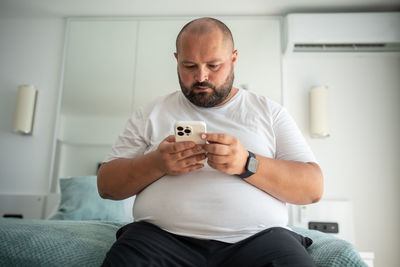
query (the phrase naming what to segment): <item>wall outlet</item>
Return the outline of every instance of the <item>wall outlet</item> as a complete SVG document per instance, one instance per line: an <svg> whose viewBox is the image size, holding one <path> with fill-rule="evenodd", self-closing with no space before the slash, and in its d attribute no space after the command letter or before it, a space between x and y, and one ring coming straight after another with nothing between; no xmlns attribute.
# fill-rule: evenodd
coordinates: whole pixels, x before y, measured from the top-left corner
<svg viewBox="0 0 400 267"><path fill-rule="evenodd" d="M5 214L4 213L3 218L16 218L23 219L23 215L21 214Z"/></svg>
<svg viewBox="0 0 400 267"><path fill-rule="evenodd" d="M338 223L334 222L311 222L311 220L308 224L308 228L314 230L316 230L327 233L339 233L339 227Z"/></svg>

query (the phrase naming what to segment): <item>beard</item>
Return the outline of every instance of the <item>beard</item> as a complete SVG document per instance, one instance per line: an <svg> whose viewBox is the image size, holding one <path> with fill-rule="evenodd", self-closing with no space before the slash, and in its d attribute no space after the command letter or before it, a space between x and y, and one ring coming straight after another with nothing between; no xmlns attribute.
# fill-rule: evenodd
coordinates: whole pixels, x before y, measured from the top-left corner
<svg viewBox="0 0 400 267"><path fill-rule="evenodd" d="M232 68L231 72L228 76L225 81L221 86L217 88L216 86L211 83L207 82L196 82L189 87L186 87L183 83L178 72L179 83L182 91L186 98L192 103L197 106L202 107L212 107L216 106L220 104L227 98L231 91L234 79L234 73ZM203 92L195 93L193 89L199 86L206 87L213 89L211 93L207 92Z"/></svg>

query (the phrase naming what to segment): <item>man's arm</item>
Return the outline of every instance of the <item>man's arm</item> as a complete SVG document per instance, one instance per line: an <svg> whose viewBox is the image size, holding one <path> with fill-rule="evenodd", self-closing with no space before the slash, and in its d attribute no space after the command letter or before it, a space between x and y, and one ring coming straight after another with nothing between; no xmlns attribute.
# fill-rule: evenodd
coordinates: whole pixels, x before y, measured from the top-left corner
<svg viewBox="0 0 400 267"><path fill-rule="evenodd" d="M301 162L281 160L274 159L263 157L256 155L259 162L257 173L245 179L245 181L257 187L282 201L289 203L301 205L302 204L311 204L319 201L322 196L323 190L323 179L322 172L318 164L311 162Z"/></svg>
<svg viewBox="0 0 400 267"><path fill-rule="evenodd" d="M256 155L259 162L256 174L249 177L244 180L280 200L284 202L295 204L308 204L316 202L322 197L323 187L323 180L322 171L317 164L273 159ZM239 140L234 137L224 134L212 134L208 133L203 135L209 143L203 147L207 151L208 163L211 167L225 173L233 175L239 175L245 173L245 166L249 153Z"/></svg>
<svg viewBox="0 0 400 267"><path fill-rule="evenodd" d="M156 150L137 158L121 158L102 164L97 177L97 182L99 194L102 198L106 198L110 199L119 200L127 198L136 194L142 190L147 186L167 174L175 175L185 173L197 169L202 168L204 165L197 162L205 158L205 154L196 154L203 148L199 145L197 145L193 142L181 142L175 143L175 136L169 136L162 141Z"/></svg>

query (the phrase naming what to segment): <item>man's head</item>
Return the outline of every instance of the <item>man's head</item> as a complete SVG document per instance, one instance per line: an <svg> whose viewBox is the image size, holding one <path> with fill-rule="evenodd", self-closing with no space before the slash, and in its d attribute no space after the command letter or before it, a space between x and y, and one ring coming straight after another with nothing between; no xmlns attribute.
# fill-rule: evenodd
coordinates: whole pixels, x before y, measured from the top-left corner
<svg viewBox="0 0 400 267"><path fill-rule="evenodd" d="M234 77L234 67L237 57L237 52L234 48L232 34L225 24L215 19L209 18L201 18L192 21L185 25L177 36L175 57L178 63L178 77L182 91L187 98L194 104L203 107L211 107L221 105L227 102L232 95L231 91Z"/></svg>

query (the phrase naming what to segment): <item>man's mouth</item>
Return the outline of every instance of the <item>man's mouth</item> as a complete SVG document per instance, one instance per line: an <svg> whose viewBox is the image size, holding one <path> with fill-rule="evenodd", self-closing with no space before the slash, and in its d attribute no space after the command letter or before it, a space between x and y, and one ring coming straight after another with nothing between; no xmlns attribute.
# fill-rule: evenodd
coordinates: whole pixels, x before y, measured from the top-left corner
<svg viewBox="0 0 400 267"><path fill-rule="evenodd" d="M201 92L207 91L211 88L210 87L204 86L196 86L192 89L194 89L194 91Z"/></svg>

